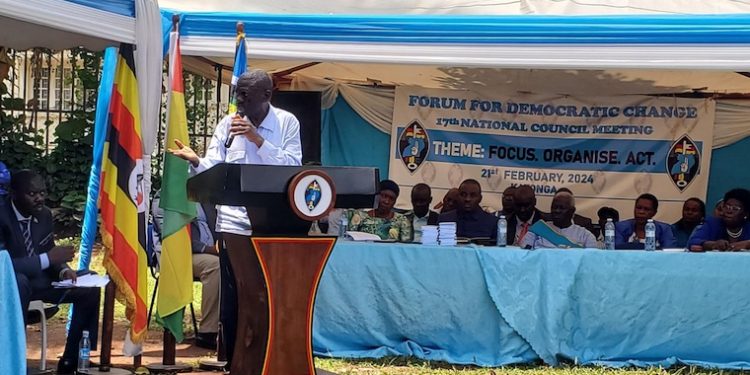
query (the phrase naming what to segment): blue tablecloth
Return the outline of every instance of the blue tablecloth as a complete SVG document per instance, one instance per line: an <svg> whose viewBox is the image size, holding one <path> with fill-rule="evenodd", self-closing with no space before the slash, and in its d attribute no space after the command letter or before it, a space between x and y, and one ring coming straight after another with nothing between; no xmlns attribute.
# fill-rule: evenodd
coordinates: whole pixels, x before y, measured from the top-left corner
<svg viewBox="0 0 750 375"><path fill-rule="evenodd" d="M2 343L2 350L0 350L0 374L26 374L26 349L25 330L15 276L11 260L7 251L0 249L0 343Z"/></svg>
<svg viewBox="0 0 750 375"><path fill-rule="evenodd" d="M415 356L423 359L490 366L529 362L541 359L552 366L566 360L582 364L601 364L610 366L691 364L731 369L750 368L750 254L726 253L675 253L632 251L572 250L527 250L474 247L437 247L413 245L340 242L335 248L322 279L316 302L313 343L316 354L338 357L381 357L387 355Z"/></svg>

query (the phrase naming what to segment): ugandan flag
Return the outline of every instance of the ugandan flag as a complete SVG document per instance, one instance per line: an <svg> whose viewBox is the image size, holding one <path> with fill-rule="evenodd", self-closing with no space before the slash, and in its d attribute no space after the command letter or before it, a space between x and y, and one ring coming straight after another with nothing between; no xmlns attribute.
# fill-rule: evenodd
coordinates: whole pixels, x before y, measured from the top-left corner
<svg viewBox="0 0 750 375"><path fill-rule="evenodd" d="M183 340L182 322L184 313L184 307L192 301L192 286L193 282L190 228L190 223L196 216L196 203L188 201L187 194L188 165L186 161L166 152L164 156L164 167L160 206L164 211L162 230L162 254L160 264L160 274L156 314L158 322L172 333L178 343ZM187 126L181 58L179 46L179 36L177 32L170 32L169 86L167 110L167 132L165 150L177 139L186 145L190 145Z"/></svg>
<svg viewBox="0 0 750 375"><path fill-rule="evenodd" d="M99 203L102 219L102 235L105 248L104 266L117 288L116 299L126 306L126 316L130 323L130 338L135 343L140 343L144 340L147 329L147 265L145 247L145 212L147 195L144 191L144 172L142 156L141 129L139 107L138 89L134 66L133 45L123 43L120 47L112 95L109 110L109 120L104 148Z"/></svg>
<svg viewBox="0 0 750 375"><path fill-rule="evenodd" d="M236 47L233 71L229 95L230 99L228 107L228 113L233 114L237 112L236 88L239 77L246 71L247 67L246 45L245 40L245 32L238 32L236 39Z"/></svg>

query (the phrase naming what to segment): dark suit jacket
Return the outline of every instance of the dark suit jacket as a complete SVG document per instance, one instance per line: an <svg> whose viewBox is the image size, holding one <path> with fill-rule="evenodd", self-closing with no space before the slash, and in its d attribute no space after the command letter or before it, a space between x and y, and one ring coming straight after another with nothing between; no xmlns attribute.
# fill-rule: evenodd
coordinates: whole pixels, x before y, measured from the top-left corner
<svg viewBox="0 0 750 375"><path fill-rule="evenodd" d="M518 221L517 214L515 214L508 219L507 236L507 244L509 245L513 244L516 234L516 228ZM544 219L547 215L547 214L535 208L535 212L533 216L531 224L533 224L540 220Z"/></svg>
<svg viewBox="0 0 750 375"><path fill-rule="evenodd" d="M50 287L50 282L58 280L60 271L68 266L64 264L52 264L44 271L41 267L40 254L46 253L55 246L53 235L53 221L51 211L46 207L34 216L31 223L32 240L36 255L29 258L20 227L11 202L0 206L0 244L4 243L12 259L15 272L26 275L31 281L33 289L42 289Z"/></svg>
<svg viewBox="0 0 750 375"><path fill-rule="evenodd" d="M435 212L436 211L429 210L428 213L428 218L427 225L437 225L438 221L439 213ZM415 217L413 209L408 211L405 211L404 214L408 219L410 223L413 223L414 215Z"/></svg>

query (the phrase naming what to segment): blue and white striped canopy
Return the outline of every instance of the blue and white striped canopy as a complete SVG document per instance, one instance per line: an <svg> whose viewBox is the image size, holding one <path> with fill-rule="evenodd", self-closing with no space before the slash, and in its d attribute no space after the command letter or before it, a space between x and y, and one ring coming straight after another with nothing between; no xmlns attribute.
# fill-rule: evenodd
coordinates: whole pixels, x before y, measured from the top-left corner
<svg viewBox="0 0 750 375"><path fill-rule="evenodd" d="M232 56L236 22L243 21L248 39L248 52L253 58L356 62L538 68L673 68L746 70L750 65L750 14L564 16L540 15L322 15L190 12L162 9L165 30L170 25L172 13L181 15L180 28L183 54L220 57Z"/></svg>

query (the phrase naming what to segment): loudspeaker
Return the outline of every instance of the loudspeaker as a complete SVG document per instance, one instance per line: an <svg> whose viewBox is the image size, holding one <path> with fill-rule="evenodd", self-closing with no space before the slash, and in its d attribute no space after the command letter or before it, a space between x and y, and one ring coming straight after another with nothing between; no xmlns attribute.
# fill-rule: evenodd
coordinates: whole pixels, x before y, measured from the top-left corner
<svg viewBox="0 0 750 375"><path fill-rule="evenodd" d="M303 153L302 164L321 163L321 93L314 91L274 91L271 101L272 105L290 112L296 116L300 123L300 133Z"/></svg>

